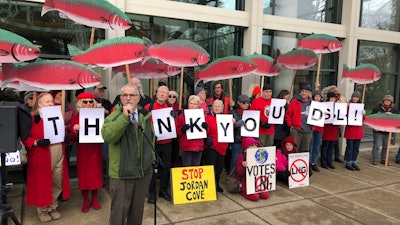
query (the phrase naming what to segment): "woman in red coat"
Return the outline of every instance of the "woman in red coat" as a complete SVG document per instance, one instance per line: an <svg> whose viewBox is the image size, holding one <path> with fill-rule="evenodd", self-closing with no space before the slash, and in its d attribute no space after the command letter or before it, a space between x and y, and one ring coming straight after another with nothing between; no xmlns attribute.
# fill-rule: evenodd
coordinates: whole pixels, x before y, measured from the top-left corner
<svg viewBox="0 0 400 225"><path fill-rule="evenodd" d="M217 192L223 192L223 190L219 184L220 175L222 172L224 164L224 159L229 143L218 142L218 133L216 115L218 114L222 114L224 109L224 103L220 100L216 99L213 104L211 114L207 115L205 119L207 124L208 124L208 128L207 147L205 151L205 159L206 165L214 165L214 172L215 176L216 188Z"/></svg>
<svg viewBox="0 0 400 225"><path fill-rule="evenodd" d="M83 200L82 212L85 213L89 211L90 204L95 210L99 210L101 207L97 199L98 189L102 188L102 147L101 143L81 143L77 142L77 168L79 189L80 189L82 194ZM95 95L87 92L83 92L77 96L78 100L76 107L78 111L82 108L96 108L97 104L95 100ZM80 125L79 124L79 113L71 118L70 129L74 132L71 132L71 140L78 141ZM91 195L92 199L90 203L89 198L89 190L91 190Z"/></svg>
<svg viewBox="0 0 400 225"><path fill-rule="evenodd" d="M186 131L190 129L190 125L186 124L184 112L177 117L176 122L176 127L179 144L179 148L181 152L182 158L182 166L198 166L200 165L202 153L204 149L204 142L203 138L198 139L194 139L188 140L186 135ZM191 95L188 100L188 109L199 109L200 102L200 98L195 95ZM204 122L200 125L205 129L209 126Z"/></svg>
<svg viewBox="0 0 400 225"><path fill-rule="evenodd" d="M33 205L37 207L38 216L40 221L43 222L60 219L63 216L57 211L58 203L58 198L61 193L64 200L68 199L70 197L70 193L68 169L65 152L65 147L64 143L60 143L50 144L49 139L44 139L44 129L41 108L49 106L53 106L53 98L51 94L46 92L39 95L32 111L32 127L30 136L22 142L26 145L28 162L27 163L27 205Z"/></svg>

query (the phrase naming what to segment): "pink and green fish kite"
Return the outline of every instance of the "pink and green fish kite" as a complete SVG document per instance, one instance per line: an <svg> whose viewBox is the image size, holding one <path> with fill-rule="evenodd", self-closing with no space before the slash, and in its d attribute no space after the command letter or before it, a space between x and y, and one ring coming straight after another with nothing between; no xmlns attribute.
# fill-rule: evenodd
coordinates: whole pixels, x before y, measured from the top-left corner
<svg viewBox="0 0 400 225"><path fill-rule="evenodd" d="M361 64L355 68L351 69L345 64L343 66L342 79L341 77L342 81L347 79L355 83L362 84L367 84L372 83L380 79L381 77L381 73L378 67L372 64Z"/></svg>

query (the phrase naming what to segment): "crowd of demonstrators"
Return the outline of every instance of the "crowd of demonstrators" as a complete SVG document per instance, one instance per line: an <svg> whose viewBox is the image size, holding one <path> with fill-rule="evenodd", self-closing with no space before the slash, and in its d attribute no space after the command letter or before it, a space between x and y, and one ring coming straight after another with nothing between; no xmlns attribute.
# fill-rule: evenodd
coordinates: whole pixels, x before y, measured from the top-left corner
<svg viewBox="0 0 400 225"><path fill-rule="evenodd" d="M182 166L200 166L202 154L204 149L204 142L203 138L199 139L194 139L188 140L186 134L189 129L195 129L186 123L185 116L183 112L176 118L176 128L179 146L180 153L182 157ZM188 109L200 109L200 98L196 95L190 95L188 101ZM208 124L204 121L201 125L204 129L208 129Z"/></svg>
<svg viewBox="0 0 400 225"><path fill-rule="evenodd" d="M102 129L102 135L104 139L109 145L109 166L110 186L111 206L110 219L109 223L114 225L133 224L142 224L144 208L144 201L150 182L152 175L152 164L155 158L153 150L154 146L155 136L149 113L143 110L139 104L140 98L138 88L130 83L121 88L120 103L116 105L114 110L105 120ZM140 130L137 124L140 124Z"/></svg>
<svg viewBox="0 0 400 225"><path fill-rule="evenodd" d="M297 153L297 145L293 137L292 136L288 136L282 140L281 143L281 148L279 148L276 152L276 180L279 181L283 182L288 185L290 173L288 167L288 160L289 156L288 155L293 153Z"/></svg>
<svg viewBox="0 0 400 225"><path fill-rule="evenodd" d="M310 142L310 146L309 150L310 154L309 164L310 164L312 170L316 172L320 172L319 167L318 169L317 162L319 157L321 144L322 140L322 135L324 131L323 127L316 126L312 126L312 136ZM322 102L322 99L321 92L317 90L313 92L313 97L312 95L313 101L319 102Z"/></svg>
<svg viewBox="0 0 400 225"><path fill-rule="evenodd" d="M350 170L355 170L359 171L360 169L357 162L361 140L363 137L364 139L364 134L363 127L361 126L346 125L344 133L344 138L346 138L346 147L345 154L344 158L346 162L346 168ZM360 98L361 100L361 95L359 91L355 90L357 91L354 91L349 102L350 104L353 103L361 103ZM365 117L365 115L363 115L363 120Z"/></svg>
<svg viewBox="0 0 400 225"><path fill-rule="evenodd" d="M290 128L287 124L285 120L284 119L283 124L275 124L274 145L278 150L281 146L281 141L285 138L290 135ZM276 98L279 99L284 99L286 100L286 104L284 107L286 112L287 109L290 101L290 95L289 91L284 89L279 92Z"/></svg>
<svg viewBox="0 0 400 225"><path fill-rule="evenodd" d="M157 140L155 143L155 150L160 157L163 163L163 167L159 170L160 184L159 197L161 197L168 201L172 200L171 196L168 192L168 188L170 180L170 174L172 151L172 139L167 139L163 140ZM168 100L169 90L167 86L159 86L156 92L156 100L153 102L146 105L144 109L151 112L152 110L163 109L168 107L167 98ZM148 202L154 204L156 200L156 189L155 185L157 176L157 174L153 174L149 188L149 195Z"/></svg>
<svg viewBox="0 0 400 225"><path fill-rule="evenodd" d="M41 109L45 107L54 105L53 100L53 96L49 93L45 92L38 95L37 100L32 111L32 127L30 135L27 139L23 140L23 142L27 149L27 155L28 159L27 168L27 191L26 195L27 201L27 205L31 205L36 206L39 220L43 222L60 219L63 216L57 211L58 205L58 198L62 191L62 194L63 199L68 199L70 195L69 179L67 161L65 151L65 144L61 143L51 144L49 139L44 139L44 129Z"/></svg>
<svg viewBox="0 0 400 225"><path fill-rule="evenodd" d="M218 99L213 101L211 112L205 118L205 120L208 125L208 129L205 153L204 158L205 156L205 165L214 165L214 170L216 189L217 192L223 192L223 190L219 183L221 174L223 170L224 164L224 157L226 153L229 143L218 142L218 132L216 114L223 114L224 104L221 100Z"/></svg>
<svg viewBox="0 0 400 225"><path fill-rule="evenodd" d="M99 210L101 207L97 198L98 191L102 186L102 143L79 143L79 132L80 128L79 119L79 112L81 108L97 108L97 101L95 100L96 96L87 92L83 92L77 96L78 102L77 100L76 107L78 114L71 117L70 128L71 131L70 136L71 140L77 142L76 157L76 163L78 178L78 185L83 198L82 212L85 213L89 211L91 205L94 210ZM89 199L89 190L91 193L91 202Z"/></svg>
<svg viewBox="0 0 400 225"><path fill-rule="evenodd" d="M270 111L270 107L272 98L272 94L273 90L271 85L267 84L263 85L263 90L261 94L261 97L255 98L250 107L250 110L255 110L260 111L260 118L259 135L259 139L263 147L264 146L271 146L273 145L274 135L275 131L274 124L269 124L268 122L268 118Z"/></svg>
<svg viewBox="0 0 400 225"><path fill-rule="evenodd" d="M388 146L388 139L389 133L383 131L373 130L373 137L372 158L372 164L377 166L378 162L378 157L380 147L382 147L381 150L381 158L380 162L385 165L386 159L386 150ZM385 95L380 103L374 108L373 109L371 113L374 114L379 113L383 113L390 114L395 113L397 114L398 112L394 104L394 99L392 95Z"/></svg>
<svg viewBox="0 0 400 225"><path fill-rule="evenodd" d="M246 168L247 164L246 157L246 150L250 148L256 148L261 147L261 143L257 140L255 138L249 137L248 138L244 138L243 151L243 152L238 155L235 165L236 165L237 179L239 180L241 188L240 195L241 195L245 198L252 201L256 201L259 199L268 199L269 195L269 191L265 192L251 194L247 194L246 183Z"/></svg>
<svg viewBox="0 0 400 225"><path fill-rule="evenodd" d="M235 122L234 125L234 143L231 143L231 151L232 149L231 156L229 166L227 166L228 170L227 173L229 173L234 167L235 166L237 157L241 151L242 145L241 127L244 125L244 121L242 119L243 111L245 110L249 110L250 108L250 100L248 96L246 95L239 95L237 99L237 105L234 106L233 110L229 110L229 114L232 114Z"/></svg>

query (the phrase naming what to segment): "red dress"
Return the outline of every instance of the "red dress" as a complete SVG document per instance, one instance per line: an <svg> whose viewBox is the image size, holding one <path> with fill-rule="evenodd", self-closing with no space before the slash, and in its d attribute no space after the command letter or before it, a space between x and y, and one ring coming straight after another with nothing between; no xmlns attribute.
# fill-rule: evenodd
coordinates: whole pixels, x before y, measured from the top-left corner
<svg viewBox="0 0 400 225"><path fill-rule="evenodd" d="M77 142L77 168L79 188L81 190L93 190L97 189L102 188L102 143L78 143L78 136L73 130L74 125L79 123L79 114L72 116L70 123L71 136L71 140Z"/></svg>

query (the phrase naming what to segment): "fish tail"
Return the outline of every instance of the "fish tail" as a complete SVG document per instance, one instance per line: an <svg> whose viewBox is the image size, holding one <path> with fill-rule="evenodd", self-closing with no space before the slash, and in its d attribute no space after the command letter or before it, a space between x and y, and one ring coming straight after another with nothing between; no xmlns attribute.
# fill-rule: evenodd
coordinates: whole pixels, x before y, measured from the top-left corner
<svg viewBox="0 0 400 225"><path fill-rule="evenodd" d="M45 0L45 2L42 8L41 15L42 16L48 12L49 11L55 10L55 4L54 0Z"/></svg>
<svg viewBox="0 0 400 225"><path fill-rule="evenodd" d="M67 45L67 46L69 54L70 55L72 56L77 55L82 53L82 51L75 46L70 44Z"/></svg>
<svg viewBox="0 0 400 225"><path fill-rule="evenodd" d="M347 78L348 76L348 75L350 68L345 64L343 64L343 67L342 78Z"/></svg>

